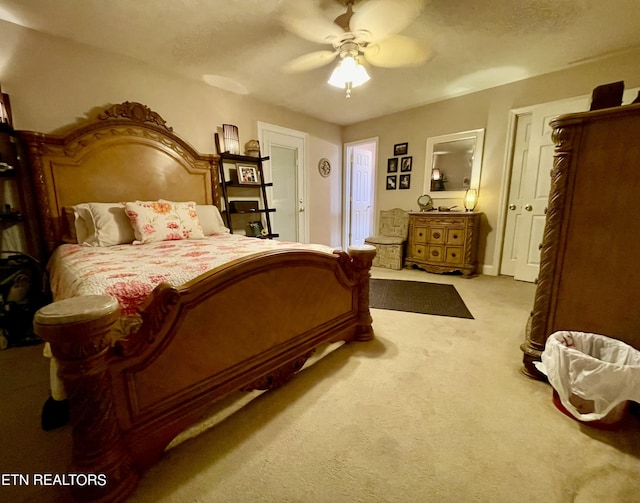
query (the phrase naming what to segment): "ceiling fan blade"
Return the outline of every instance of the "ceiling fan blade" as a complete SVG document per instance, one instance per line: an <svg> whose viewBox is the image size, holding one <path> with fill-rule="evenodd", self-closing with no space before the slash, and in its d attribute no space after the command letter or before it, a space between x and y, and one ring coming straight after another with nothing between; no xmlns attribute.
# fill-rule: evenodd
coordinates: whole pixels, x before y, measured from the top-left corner
<svg viewBox="0 0 640 503"><path fill-rule="evenodd" d="M331 20L327 19L315 4L311 4L297 0L293 1L285 2L280 15L280 21L287 30L306 40L319 43L331 43L334 39L343 35L343 30Z"/></svg>
<svg viewBox="0 0 640 503"><path fill-rule="evenodd" d="M400 32L415 20L420 13L423 7L423 0L370 0L358 6L351 19L350 26L352 31L356 33L367 32L370 43L380 41L390 36Z"/></svg>
<svg viewBox="0 0 640 503"><path fill-rule="evenodd" d="M388 38L377 44L370 45L363 50L366 61L375 66L391 68L395 67L410 66L416 66L425 62L431 54L431 50L419 40L400 35L396 35Z"/></svg>
<svg viewBox="0 0 640 503"><path fill-rule="evenodd" d="M331 62L337 56L337 51L332 51L324 50L322 51L316 51L296 58L283 66L283 71L286 73L293 73L307 71L321 67Z"/></svg>

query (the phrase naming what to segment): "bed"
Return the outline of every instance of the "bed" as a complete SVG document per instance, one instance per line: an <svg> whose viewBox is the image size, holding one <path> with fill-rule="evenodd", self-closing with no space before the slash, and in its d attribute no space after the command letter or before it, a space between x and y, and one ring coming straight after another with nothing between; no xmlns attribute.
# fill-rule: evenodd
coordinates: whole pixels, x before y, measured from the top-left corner
<svg viewBox="0 0 640 503"><path fill-rule="evenodd" d="M122 325L113 320L77 331L70 324L42 333L59 365L59 374L67 391L71 416L73 446L70 473L102 474L96 483L71 485L72 495L78 500L123 501L135 488L143 471L157 460L174 437L205 416L215 402L239 390L268 389L287 383L319 345L341 341L365 341L373 338L369 302L369 275L376 249L369 247L350 247L347 252L280 244L256 238L241 238L267 246L260 251L244 254L197 274L183 284L172 285L160 274L149 294L134 305L120 305L120 315L137 316L138 324L128 330L118 331ZM84 247L69 244L69 208L90 203L169 201L194 203L198 207L219 206L219 156L200 154L170 129L160 115L139 103L127 102L105 108L98 116L57 135L21 132L29 153L29 162L46 260L55 254L72 256ZM56 280L57 298L85 294L83 290L65 290ZM133 247L143 250L148 245L117 245L104 248ZM223 240L242 239L227 234ZM194 247L199 240L184 240Z"/></svg>

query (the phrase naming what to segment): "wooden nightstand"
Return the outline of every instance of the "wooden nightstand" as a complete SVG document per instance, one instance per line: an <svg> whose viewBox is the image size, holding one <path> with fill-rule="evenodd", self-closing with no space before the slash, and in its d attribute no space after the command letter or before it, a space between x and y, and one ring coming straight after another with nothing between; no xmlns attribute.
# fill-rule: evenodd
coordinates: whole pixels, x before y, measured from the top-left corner
<svg viewBox="0 0 640 503"><path fill-rule="evenodd" d="M410 214L407 256L405 262L405 267L416 266L428 272L439 273L461 271L466 278L475 273L477 265L477 247L480 219L481 213L471 212L421 212Z"/></svg>

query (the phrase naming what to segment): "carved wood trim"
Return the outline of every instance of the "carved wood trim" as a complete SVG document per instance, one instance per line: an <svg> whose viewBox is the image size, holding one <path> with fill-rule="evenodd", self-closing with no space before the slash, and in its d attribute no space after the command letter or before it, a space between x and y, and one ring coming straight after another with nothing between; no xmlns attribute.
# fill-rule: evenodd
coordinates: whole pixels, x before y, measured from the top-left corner
<svg viewBox="0 0 640 503"><path fill-rule="evenodd" d="M551 173L551 186L540 258L540 268L532 313L527 325L524 344L520 347L527 357L539 360L546 344L549 316L552 304L552 295L556 273L558 256L561 245L560 238L564 218L570 168L576 146L579 142L580 132L575 128L569 128L559 127L552 130L552 139L556 145L553 166Z"/></svg>
<svg viewBox="0 0 640 503"><path fill-rule="evenodd" d="M114 118L124 118L143 123L151 123L161 127L172 133L174 128L167 126L166 122L158 113L153 111L148 107L140 103L127 101L121 104L112 105L111 107L105 110L96 117L100 120L106 120Z"/></svg>

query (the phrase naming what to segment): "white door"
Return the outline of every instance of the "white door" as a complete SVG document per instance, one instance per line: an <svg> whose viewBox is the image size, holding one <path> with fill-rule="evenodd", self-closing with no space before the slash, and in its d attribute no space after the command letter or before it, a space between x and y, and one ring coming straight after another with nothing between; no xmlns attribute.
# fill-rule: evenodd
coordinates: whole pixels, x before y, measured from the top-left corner
<svg viewBox="0 0 640 503"><path fill-rule="evenodd" d="M508 203L509 209L506 221L504 242L500 272L505 275L514 276L518 257L518 241L516 237L520 229L524 195L523 176L528 156L532 114L529 112L516 115L516 128L511 165L511 179L509 187L509 198Z"/></svg>
<svg viewBox="0 0 640 503"><path fill-rule="evenodd" d="M373 152L369 149L355 146L350 148L351 184L351 211L350 226L351 232L349 244L354 245L359 245L364 244L365 239L373 235Z"/></svg>
<svg viewBox="0 0 640 503"><path fill-rule="evenodd" d="M531 111L530 132L526 160L522 165L522 173L517 174L512 171L512 179L520 177L517 188L512 196L510 192L508 204L507 229L514 228L513 237L516 243L509 243L505 240L503 255L515 255L513 277L518 280L534 282L539 273L540 249L544 231L551 179L550 175L553 164L553 158L555 146L551 138L551 128L548 123L555 117L562 114L589 110L589 97L581 97L575 99L545 104L535 107ZM514 171L521 167L514 164Z"/></svg>
<svg viewBox="0 0 640 503"><path fill-rule="evenodd" d="M308 242L307 220L305 212L306 190L304 171L307 134L279 126L258 122L258 128L262 156L267 156L271 159L264 163L265 180L273 182L273 186L267 189L267 193L270 207L277 211L270 213L273 233L279 234L279 240L290 241Z"/></svg>

